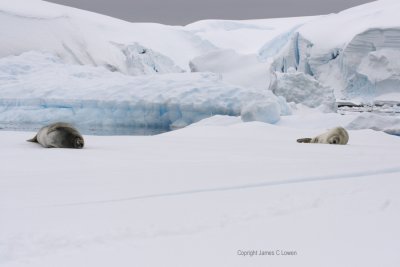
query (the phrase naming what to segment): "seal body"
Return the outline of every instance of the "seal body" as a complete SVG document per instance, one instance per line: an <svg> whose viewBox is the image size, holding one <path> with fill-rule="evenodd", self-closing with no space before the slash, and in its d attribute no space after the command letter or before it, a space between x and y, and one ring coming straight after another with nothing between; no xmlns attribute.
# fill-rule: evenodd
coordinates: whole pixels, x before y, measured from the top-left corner
<svg viewBox="0 0 400 267"><path fill-rule="evenodd" d="M84 140L82 136L76 128L69 124L60 122L57 122L41 128L35 137L26 141L32 142L36 142L47 148L83 148L84 144Z"/></svg>
<svg viewBox="0 0 400 267"><path fill-rule="evenodd" d="M313 138L302 138L297 140L297 142L302 143L314 143L333 144L337 144L344 145L348 143L349 137L348 132L342 127L337 127L332 129L331 129L327 132L317 136Z"/></svg>

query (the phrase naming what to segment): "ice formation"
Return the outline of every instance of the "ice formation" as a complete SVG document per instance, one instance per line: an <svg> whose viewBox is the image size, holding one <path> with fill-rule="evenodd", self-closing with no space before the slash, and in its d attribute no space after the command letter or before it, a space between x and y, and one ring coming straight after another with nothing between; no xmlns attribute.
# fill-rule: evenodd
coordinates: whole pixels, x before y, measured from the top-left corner
<svg viewBox="0 0 400 267"><path fill-rule="evenodd" d="M144 47L138 43L134 43L129 45L116 44L114 45L121 50L125 57L125 66L127 68L123 70L128 74L135 76L139 75L173 73L177 73L185 71L177 66L175 64L171 59L159 53L145 47Z"/></svg>
<svg viewBox="0 0 400 267"><path fill-rule="evenodd" d="M318 107L326 111L333 111L335 106L335 98L332 89L323 85L311 76L303 73L304 72L296 72L293 67L291 68L285 73L276 72L275 81L270 88L275 95L284 97L289 102L300 103L312 108L316 108Z"/></svg>
<svg viewBox="0 0 400 267"><path fill-rule="evenodd" d="M281 110L279 103L276 101L254 101L244 106L241 112L241 117L244 122L255 121L259 121L269 123L274 123L278 122L280 118Z"/></svg>
<svg viewBox="0 0 400 267"><path fill-rule="evenodd" d="M305 24L294 31L289 31L281 37L269 42L259 51L259 55L263 58L269 57L273 59L272 69L279 72L285 73L291 68L311 76L323 85L334 89L336 98L357 101L364 103L372 103L377 100L386 101L391 101L394 93L398 93L398 87L400 80L398 63L400 44L400 33L396 10L400 5L395 1L378 1L320 18ZM283 47L278 52L277 47ZM287 38L288 42L284 43Z"/></svg>
<svg viewBox="0 0 400 267"><path fill-rule="evenodd" d="M99 67L72 65L64 64L60 58L49 53L29 52L18 56L11 56L0 59L0 85L2 89L0 101L0 122L4 125L15 123L45 124L56 121L65 121L86 127L115 126L124 126L136 128L143 128L168 130L183 127L207 117L217 114L239 116L242 112L242 108L257 100L261 107L253 106L253 112L262 114L261 120L272 122L279 120L279 116L287 113L289 109L285 102L275 96L267 90L263 91L235 86L222 82L219 75L208 73L187 73L156 75L128 76ZM279 114L274 108L269 116L268 112L272 109L262 103L271 103L279 109ZM274 119L267 117L272 115Z"/></svg>

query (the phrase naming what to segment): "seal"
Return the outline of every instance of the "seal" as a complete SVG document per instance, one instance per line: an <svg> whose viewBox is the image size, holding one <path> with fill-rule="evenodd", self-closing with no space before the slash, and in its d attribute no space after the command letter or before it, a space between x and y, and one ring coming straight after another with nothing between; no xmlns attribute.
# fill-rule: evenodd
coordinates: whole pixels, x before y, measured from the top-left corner
<svg viewBox="0 0 400 267"><path fill-rule="evenodd" d="M58 122L43 127L39 130L37 134L33 139L26 140L30 142L35 142L40 144L46 148L74 148L78 149L83 148L84 144L84 140L82 136L78 131L78 130L68 123Z"/></svg>
<svg viewBox="0 0 400 267"><path fill-rule="evenodd" d="M333 144L337 144L344 145L348 143L349 137L348 132L342 127L337 127L332 129L331 129L327 132L319 135L313 138L305 138L297 139L297 142L302 143L314 143Z"/></svg>

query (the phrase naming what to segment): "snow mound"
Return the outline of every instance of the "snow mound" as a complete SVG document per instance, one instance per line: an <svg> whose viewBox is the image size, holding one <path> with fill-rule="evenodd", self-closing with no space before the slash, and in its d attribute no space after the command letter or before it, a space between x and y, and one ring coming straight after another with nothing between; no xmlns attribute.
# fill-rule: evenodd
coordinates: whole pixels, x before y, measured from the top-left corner
<svg viewBox="0 0 400 267"><path fill-rule="evenodd" d="M360 114L345 127L351 130L370 129L378 131L383 131L389 134L396 135L400 135L400 118L395 116L386 115L382 115L378 114L365 112L365 113Z"/></svg>
<svg viewBox="0 0 400 267"><path fill-rule="evenodd" d="M258 104L274 102L281 107L282 112L288 109L285 103L268 91L262 91L234 86L223 82L218 75L210 73L189 73L137 76L128 76L99 67L72 65L64 64L60 58L49 53L30 52L17 56L12 56L0 59L0 86L2 90L0 101L0 121L3 126L9 124L44 124L56 121L64 121L72 123L85 129L89 127L114 127L123 126L135 128L160 129L164 131L183 127L207 117L219 114L226 115L239 116L242 112L242 108L257 100Z"/></svg>
<svg viewBox="0 0 400 267"><path fill-rule="evenodd" d="M243 122L242 121L240 117L236 116L216 115L215 116L209 117L190 125L188 128L191 127L196 127L213 126L222 127L239 124Z"/></svg>
<svg viewBox="0 0 400 267"><path fill-rule="evenodd" d="M243 87L263 90L267 89L269 84L268 74L269 65L265 63L260 62L255 54L249 55L243 55L239 54L233 50L218 50L195 58L190 61L189 65L192 72L212 72L221 74L223 79L224 80L230 83L236 84Z"/></svg>
<svg viewBox="0 0 400 267"><path fill-rule="evenodd" d="M255 101L243 107L241 114L241 117L244 122L255 121L259 121L269 123L275 123L279 121L280 119L281 109L280 111L280 106L277 102L273 101L263 102L259 101Z"/></svg>
<svg viewBox="0 0 400 267"><path fill-rule="evenodd" d="M285 98L288 102L300 103L313 108L319 107L324 110L328 111L332 111L334 107L335 98L332 89L324 86L319 82L312 77L301 72L297 72L292 68L286 73L282 73L276 72L276 79L270 88L275 95L281 96Z"/></svg>

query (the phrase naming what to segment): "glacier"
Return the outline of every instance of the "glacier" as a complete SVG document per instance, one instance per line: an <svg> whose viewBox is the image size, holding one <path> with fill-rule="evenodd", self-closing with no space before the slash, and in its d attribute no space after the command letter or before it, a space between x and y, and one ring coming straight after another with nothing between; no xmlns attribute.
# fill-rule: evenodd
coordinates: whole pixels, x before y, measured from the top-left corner
<svg viewBox="0 0 400 267"><path fill-rule="evenodd" d="M72 123L81 128L84 132L88 132L91 128L127 128L126 132L143 131L147 129L151 132L161 132L184 127L207 117L219 114L223 115L240 116L243 108L256 100L260 103L273 103L274 110L269 106L262 105L258 108L245 113L266 122L273 123L279 120L279 116L291 112L285 101L277 97L267 90L263 91L231 85L222 81L219 75L211 73L186 73L133 76L124 75L118 72L111 72L103 67L83 66L63 63L62 59L50 53L44 53L32 51L18 56L11 56L0 59L0 87L2 91L0 99L0 126L4 128L16 128L35 129L38 125L58 121L63 121Z"/></svg>
<svg viewBox="0 0 400 267"><path fill-rule="evenodd" d="M263 60L268 59L272 61L272 72L287 73L289 68L293 68L297 71L311 76L323 85L333 89L337 100L348 100L372 105L376 101L400 101L399 97L393 95L399 92L398 88L400 81L398 62L400 45L400 30L396 11L400 6L398 2L389 0L387 1L378 1L344 11L339 13L321 17L300 26L295 31L290 30L279 38L273 39L262 47L259 52L259 57ZM278 52L277 47L282 47Z"/></svg>

